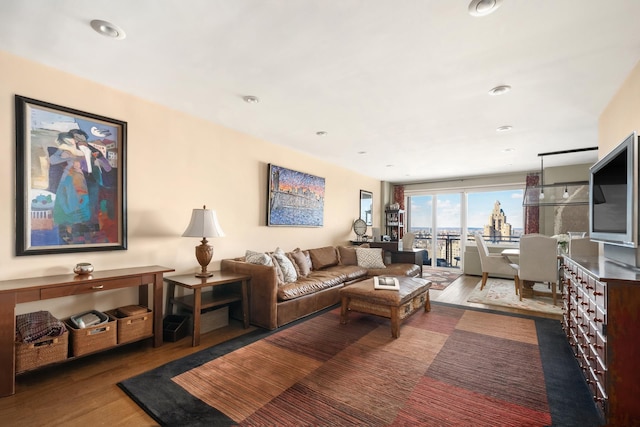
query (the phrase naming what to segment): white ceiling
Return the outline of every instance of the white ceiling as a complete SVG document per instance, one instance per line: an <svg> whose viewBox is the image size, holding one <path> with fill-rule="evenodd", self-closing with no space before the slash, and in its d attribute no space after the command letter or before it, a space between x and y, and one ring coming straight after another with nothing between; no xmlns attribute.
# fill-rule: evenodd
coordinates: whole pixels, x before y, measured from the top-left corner
<svg viewBox="0 0 640 427"><path fill-rule="evenodd" d="M469 0L5 0L0 3L0 49L279 144L378 179L398 183L540 169L538 153L597 146L598 117L640 58L640 0L506 0L493 15L472 18L467 12ZM127 31L126 40L113 40L95 33L88 23L95 18L110 21ZM544 158L545 167L596 161L596 151ZM488 96L488 90L501 83L513 86L512 91L502 96ZM251 105L241 100L244 95L258 96L261 103ZM511 132L496 133L497 126L513 125ZM327 136L317 136L316 131L327 131Z"/></svg>

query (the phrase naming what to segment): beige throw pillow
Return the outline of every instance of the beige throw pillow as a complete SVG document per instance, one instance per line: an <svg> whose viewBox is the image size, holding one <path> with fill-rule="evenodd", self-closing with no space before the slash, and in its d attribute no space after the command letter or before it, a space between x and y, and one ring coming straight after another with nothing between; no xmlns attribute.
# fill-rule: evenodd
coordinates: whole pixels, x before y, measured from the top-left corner
<svg viewBox="0 0 640 427"><path fill-rule="evenodd" d="M386 268L382 256L382 250L378 248L367 248L357 247L356 252L358 266L365 268Z"/></svg>
<svg viewBox="0 0 640 427"><path fill-rule="evenodd" d="M293 251L289 254L299 275L303 277L307 277L311 270L311 261L309 256L303 252L298 248Z"/></svg>
<svg viewBox="0 0 640 427"><path fill-rule="evenodd" d="M256 251L247 250L245 254L245 258L246 262L253 264L264 265L269 266L273 265L271 257L265 253L255 252Z"/></svg>
<svg viewBox="0 0 640 427"><path fill-rule="evenodd" d="M285 283L291 283L297 281L297 275L295 267L282 249L278 247L274 252L273 256L274 256L283 274L283 279Z"/></svg>

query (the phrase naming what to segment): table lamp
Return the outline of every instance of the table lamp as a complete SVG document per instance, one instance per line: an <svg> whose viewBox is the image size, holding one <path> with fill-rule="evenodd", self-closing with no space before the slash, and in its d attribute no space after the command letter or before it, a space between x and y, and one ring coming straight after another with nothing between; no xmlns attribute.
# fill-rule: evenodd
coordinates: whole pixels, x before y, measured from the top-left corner
<svg viewBox="0 0 640 427"><path fill-rule="evenodd" d="M224 233L221 228L218 222L216 212L203 206L203 209L193 209L192 216L189 225L182 235L182 237L202 237L201 244L195 247L195 251L196 257L201 267L201 271L194 276L203 278L210 277L214 274L206 270L213 256L213 246L208 244L207 237L223 237Z"/></svg>

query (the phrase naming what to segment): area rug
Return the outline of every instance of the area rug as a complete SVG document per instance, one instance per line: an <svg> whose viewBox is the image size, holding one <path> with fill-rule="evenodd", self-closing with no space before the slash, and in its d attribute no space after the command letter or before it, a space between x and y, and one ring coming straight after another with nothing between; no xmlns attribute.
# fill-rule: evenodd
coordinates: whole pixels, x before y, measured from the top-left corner
<svg viewBox="0 0 640 427"><path fill-rule="evenodd" d="M469 296L467 301L477 303L515 308L536 312L562 315L562 299L559 293L557 297L557 305L554 306L551 297L541 296L537 296L533 298L523 298L521 302L515 292L514 280L495 278L489 278L483 290L480 290L481 282L478 283L475 288ZM547 285L535 283L534 290L539 290L548 291Z"/></svg>
<svg viewBox="0 0 640 427"><path fill-rule="evenodd" d="M433 268L425 267L423 265L423 272L422 277L432 282L430 289L435 290L442 290L444 289L459 277L463 274L459 271L453 271Z"/></svg>
<svg viewBox="0 0 640 427"><path fill-rule="evenodd" d="M232 341L209 348L122 382L118 385L161 425L172 426L238 425L243 426L480 426L598 426L601 420L558 320L507 314L433 302L431 313L419 312L409 317L401 327L399 339L392 339L388 319L351 312L348 325L340 325L338 308L334 308L275 331L258 330Z"/></svg>

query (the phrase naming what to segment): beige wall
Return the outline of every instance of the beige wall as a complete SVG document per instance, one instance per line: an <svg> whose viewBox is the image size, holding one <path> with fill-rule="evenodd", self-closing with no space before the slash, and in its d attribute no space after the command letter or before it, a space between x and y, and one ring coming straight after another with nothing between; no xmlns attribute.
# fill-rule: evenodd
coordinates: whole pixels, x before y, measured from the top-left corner
<svg viewBox="0 0 640 427"><path fill-rule="evenodd" d="M352 221L359 216L359 189L374 192L374 212L380 212L381 181L360 175L288 149L158 105L51 68L0 52L0 139L5 155L0 158L4 178L0 182L0 236L0 280L70 273L77 262L90 262L99 270L158 264L172 268L178 273L190 273L198 270L194 252L199 239L179 237L189 222L192 209L203 205L216 210L226 237L211 240L215 248L213 267L219 268L219 259L243 255L246 249L261 250L308 248L345 242L355 237L351 230ZM128 250L76 254L42 255L15 257L15 238L15 161L14 98L16 94L121 120L128 122L127 179ZM270 163L324 177L326 196L323 228L265 227L266 207L267 168ZM133 289L104 294L60 299L18 305L17 314L44 308L60 317L93 308L104 310L136 301ZM374 225L379 226L381 217L374 217Z"/></svg>
<svg viewBox="0 0 640 427"><path fill-rule="evenodd" d="M603 157L634 130L640 132L640 61L632 71L618 91L611 100L609 104L602 113L599 120L599 158Z"/></svg>

